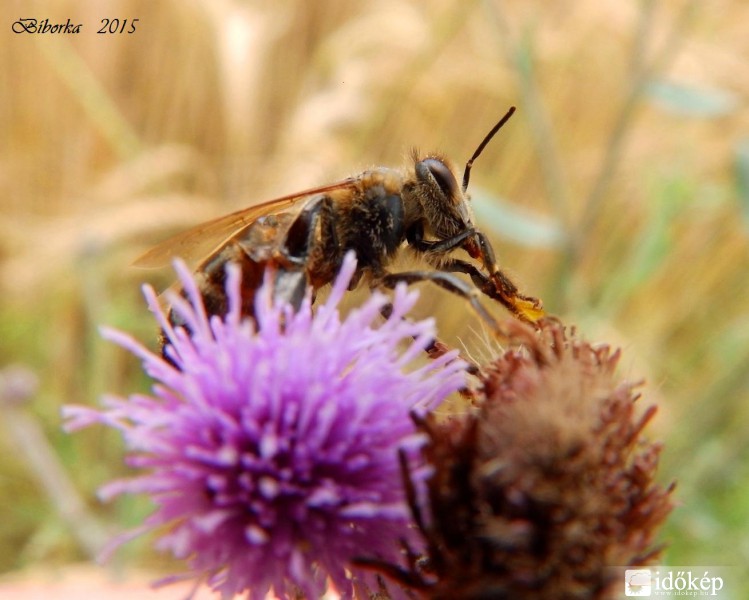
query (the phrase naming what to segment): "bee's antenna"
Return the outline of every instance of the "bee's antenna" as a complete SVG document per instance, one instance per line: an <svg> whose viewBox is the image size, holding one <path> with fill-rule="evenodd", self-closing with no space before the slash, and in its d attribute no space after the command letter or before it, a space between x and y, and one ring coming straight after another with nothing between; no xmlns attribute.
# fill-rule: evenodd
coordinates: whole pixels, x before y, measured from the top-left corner
<svg viewBox="0 0 749 600"><path fill-rule="evenodd" d="M513 105L502 118L490 131L479 145L471 158L467 161L464 172L462 186L462 191L465 193L468 187L471 168L474 161L482 152L486 146L503 125L506 123L516 110L516 109Z"/></svg>

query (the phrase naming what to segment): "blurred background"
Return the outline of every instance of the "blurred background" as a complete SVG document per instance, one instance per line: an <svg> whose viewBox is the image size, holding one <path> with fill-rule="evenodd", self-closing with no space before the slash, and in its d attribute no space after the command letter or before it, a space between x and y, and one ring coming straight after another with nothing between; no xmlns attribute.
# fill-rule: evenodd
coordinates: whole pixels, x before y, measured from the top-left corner
<svg viewBox="0 0 749 600"><path fill-rule="evenodd" d="M526 293L542 298L547 309L576 327L583 337L622 348L621 376L645 380L642 403L661 406L649 434L663 441L662 480L678 480L677 506L663 535L667 565L749 565L749 3L738 0L603 0L549 3L538 0L375 0L367 2L287 0L35 1L5 0L0 11L0 364L0 568L6 582L20 573L57 571L90 560L110 533L138 524L150 506L128 498L102 506L94 495L99 485L125 473L119 436L97 427L69 437L61 431L60 406L69 403L96 405L103 392L124 394L148 388L135 360L99 337L102 323L124 329L155 345L154 324L143 305L140 283L167 286L171 275L134 269L130 263L150 246L191 225L250 204L339 179L375 165L406 165L410 148L443 152L461 166L510 104L519 110L474 165L471 188L478 224L492 237L501 263ZM442 336L469 349L482 346L480 325L462 303L445 294L429 292L418 307L421 315L435 314ZM146 541L135 541L116 553L114 566L168 568ZM12 22L29 17L84 25L78 35L12 33ZM137 20L135 32L97 34L103 19Z"/></svg>

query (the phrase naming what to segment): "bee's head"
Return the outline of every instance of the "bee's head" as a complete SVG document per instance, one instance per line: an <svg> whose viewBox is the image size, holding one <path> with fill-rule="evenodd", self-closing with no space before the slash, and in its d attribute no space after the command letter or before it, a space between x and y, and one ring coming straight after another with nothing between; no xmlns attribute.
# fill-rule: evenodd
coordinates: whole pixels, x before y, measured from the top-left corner
<svg viewBox="0 0 749 600"><path fill-rule="evenodd" d="M438 239L447 239L456 235L473 226L473 217L467 197L464 193L459 184L453 170L447 160L439 156L431 155L415 161L415 167L416 185L414 190L422 209L428 231Z"/></svg>
<svg viewBox="0 0 749 600"><path fill-rule="evenodd" d="M461 184L458 183L455 170L443 156L431 155L421 159L413 152L415 181L407 191L417 201L419 210L419 219L423 222L425 233L441 240L447 240L474 229L472 212L467 191L472 165L492 138L514 113L515 108L511 107L498 123L492 128L479 145L470 159L466 163ZM461 245L472 257L477 258L482 252L472 235Z"/></svg>

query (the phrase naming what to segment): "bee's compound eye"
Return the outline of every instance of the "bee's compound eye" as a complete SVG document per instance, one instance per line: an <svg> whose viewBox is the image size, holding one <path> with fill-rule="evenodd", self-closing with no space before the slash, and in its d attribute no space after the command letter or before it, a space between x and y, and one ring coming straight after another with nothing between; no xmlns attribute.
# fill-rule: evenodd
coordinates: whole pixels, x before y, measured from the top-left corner
<svg viewBox="0 0 749 600"><path fill-rule="evenodd" d="M449 198L455 198L458 194L458 185L454 176L445 163L438 159L434 158L426 158L418 164L427 170L437 183L443 194Z"/></svg>

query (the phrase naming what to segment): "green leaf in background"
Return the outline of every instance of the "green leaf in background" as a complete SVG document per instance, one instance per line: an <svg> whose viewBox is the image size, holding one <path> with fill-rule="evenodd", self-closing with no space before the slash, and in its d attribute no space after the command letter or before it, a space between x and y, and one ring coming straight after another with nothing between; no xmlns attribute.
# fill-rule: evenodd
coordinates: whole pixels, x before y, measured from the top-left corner
<svg viewBox="0 0 749 600"><path fill-rule="evenodd" d="M638 293L668 261L674 249L674 224L694 199L695 182L691 179L677 175L660 177L649 194L650 199L645 208L646 216L636 238L621 252L615 273L602 280L598 310L605 314L616 314L623 310L632 297Z"/></svg>
<svg viewBox="0 0 749 600"><path fill-rule="evenodd" d="M727 90L716 88L702 87L663 80L653 80L646 86L646 94L654 102L666 111L674 114L692 117L713 118L720 117L735 111L738 107L738 101L736 96Z"/></svg>
<svg viewBox="0 0 749 600"><path fill-rule="evenodd" d="M735 175L735 183L738 197L744 221L745 228L749 228L749 138L745 137L738 142L735 149L735 159L734 163Z"/></svg>
<svg viewBox="0 0 749 600"><path fill-rule="evenodd" d="M503 238L524 246L539 248L553 248L561 245L565 237L565 232L557 221L545 215L516 206L496 196L491 195L479 188L473 188L471 194L473 207L479 227L484 231L494 233Z"/></svg>

